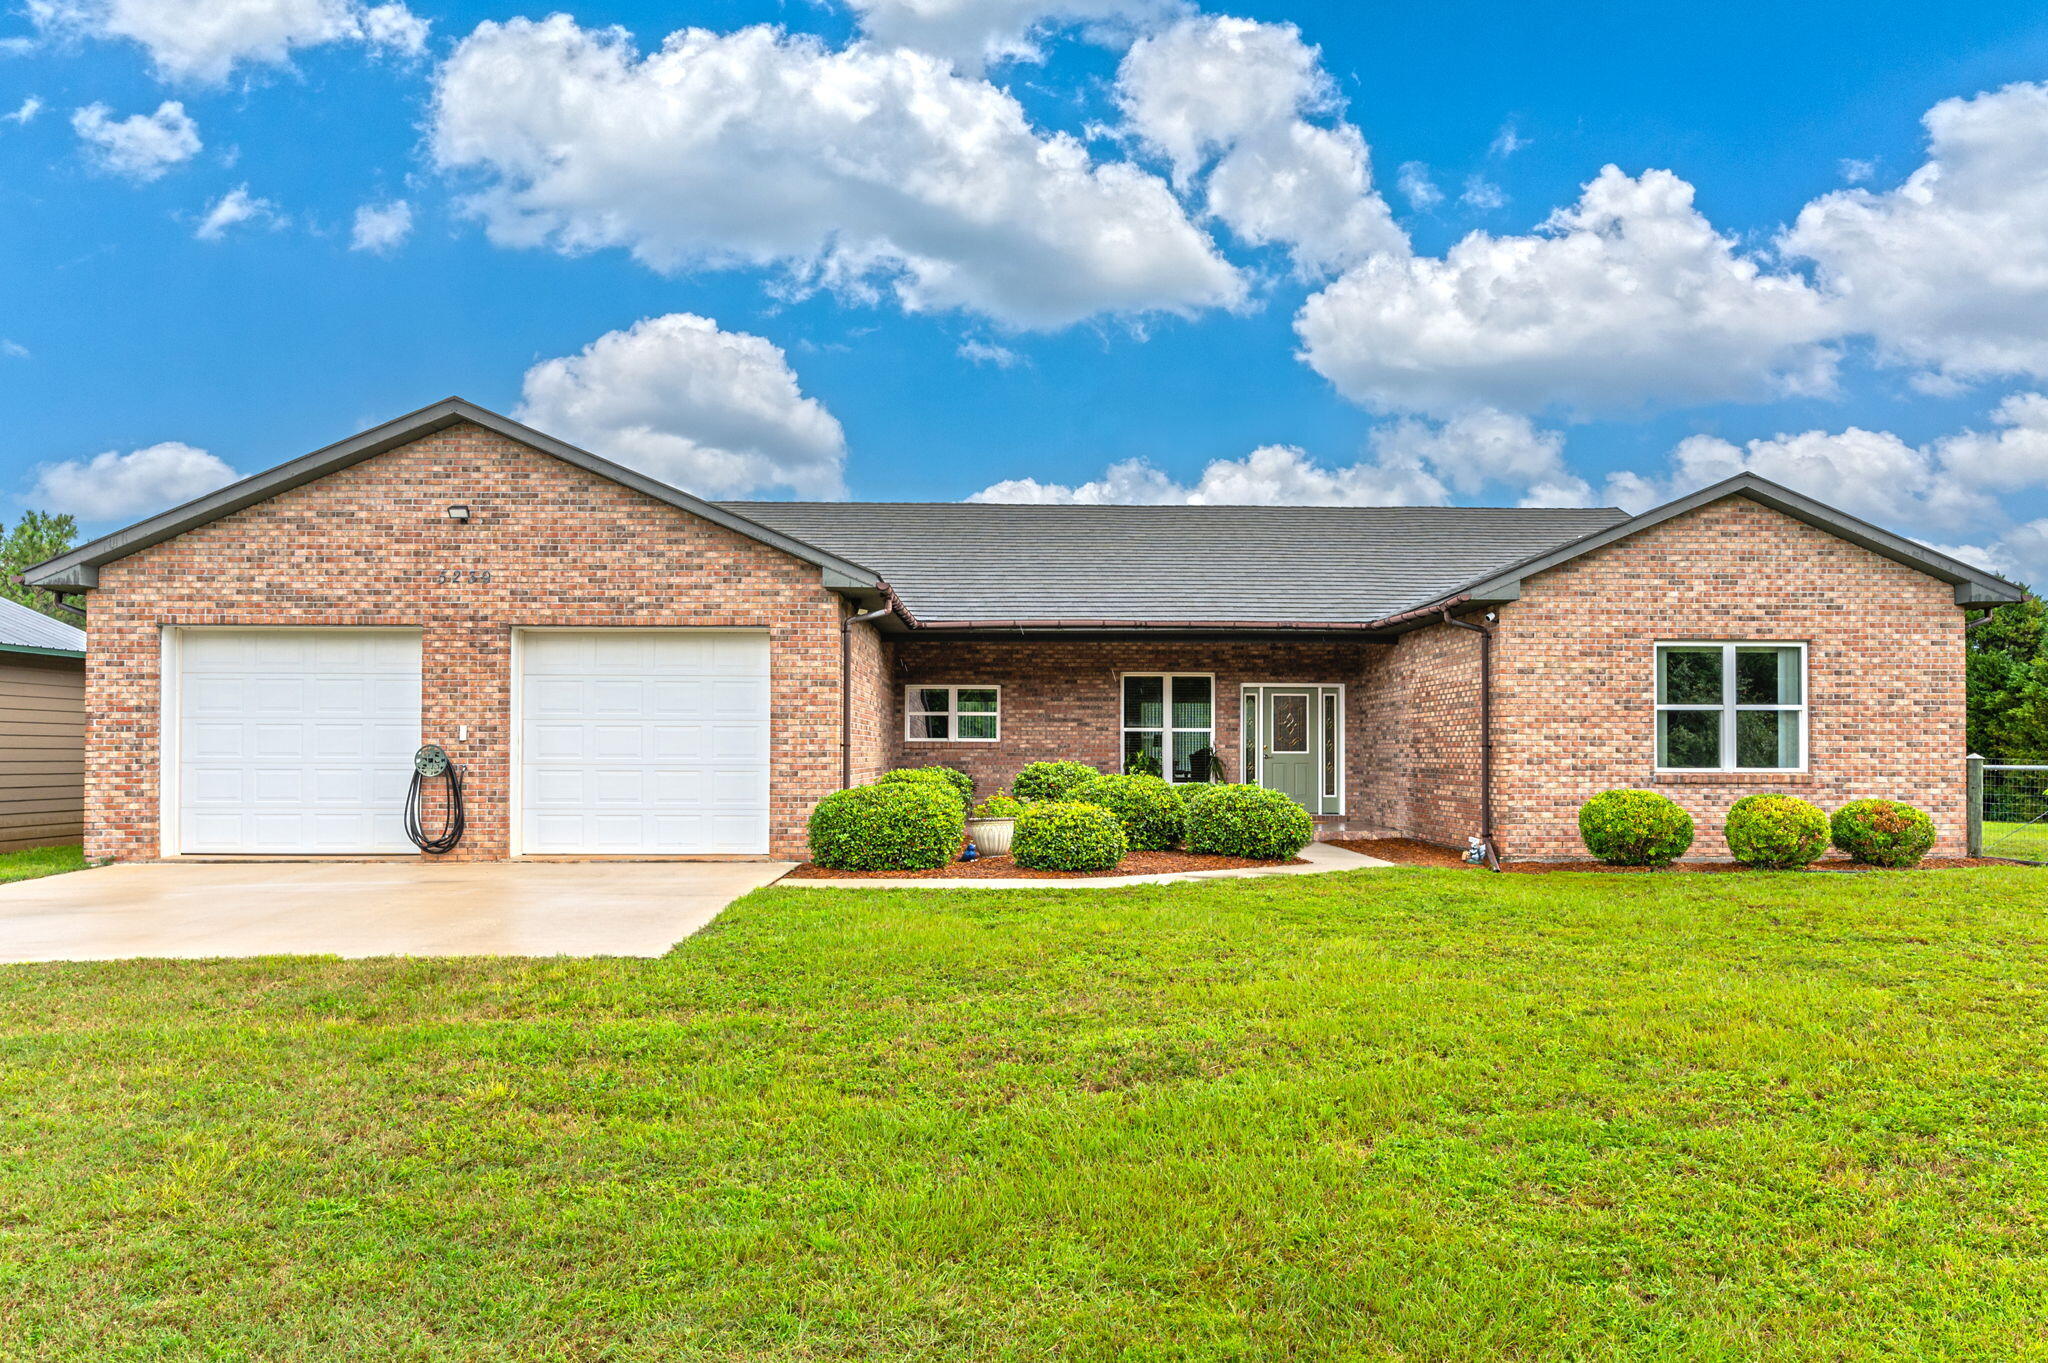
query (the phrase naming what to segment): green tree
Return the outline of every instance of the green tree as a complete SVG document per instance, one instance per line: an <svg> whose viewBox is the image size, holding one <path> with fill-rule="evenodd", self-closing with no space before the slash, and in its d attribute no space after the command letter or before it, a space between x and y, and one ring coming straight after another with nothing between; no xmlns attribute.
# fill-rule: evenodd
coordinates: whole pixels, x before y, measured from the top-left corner
<svg viewBox="0 0 2048 1363"><path fill-rule="evenodd" d="M1995 763L2048 763L2048 632L2048 614L2040 600L2031 599L1994 609L1989 621L1968 630L1966 663L1969 749Z"/></svg>
<svg viewBox="0 0 2048 1363"><path fill-rule="evenodd" d="M77 623L77 614L59 607L53 594L26 586L16 580L25 570L69 550L76 540L77 528L73 516L30 510L24 512L18 521L0 535L0 595L68 623Z"/></svg>

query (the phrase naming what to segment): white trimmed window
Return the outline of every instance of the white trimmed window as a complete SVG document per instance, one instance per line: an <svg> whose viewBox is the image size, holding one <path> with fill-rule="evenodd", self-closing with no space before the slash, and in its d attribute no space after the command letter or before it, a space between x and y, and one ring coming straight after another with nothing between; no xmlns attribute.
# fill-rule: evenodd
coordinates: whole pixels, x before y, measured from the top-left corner
<svg viewBox="0 0 2048 1363"><path fill-rule="evenodd" d="M1122 679L1122 747L1124 772L1156 773L1175 783L1210 780L1214 756L1214 680L1211 674L1126 674Z"/></svg>
<svg viewBox="0 0 2048 1363"><path fill-rule="evenodd" d="M1664 642L1656 645L1656 768L1663 772L1710 771L1800 771L1807 762L1806 648L1802 643Z"/></svg>
<svg viewBox="0 0 2048 1363"><path fill-rule="evenodd" d="M905 740L919 742L997 742L1000 738L1000 686L948 686L916 685L905 688Z"/></svg>

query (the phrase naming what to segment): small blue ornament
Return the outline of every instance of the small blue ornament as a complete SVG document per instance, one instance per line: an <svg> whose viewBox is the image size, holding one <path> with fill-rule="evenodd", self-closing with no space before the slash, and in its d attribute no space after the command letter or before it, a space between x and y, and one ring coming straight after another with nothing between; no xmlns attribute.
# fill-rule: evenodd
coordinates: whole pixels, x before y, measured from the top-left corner
<svg viewBox="0 0 2048 1363"><path fill-rule="evenodd" d="M966 844L961 858L962 862L971 862L977 860L979 856L978 850L971 839Z"/></svg>

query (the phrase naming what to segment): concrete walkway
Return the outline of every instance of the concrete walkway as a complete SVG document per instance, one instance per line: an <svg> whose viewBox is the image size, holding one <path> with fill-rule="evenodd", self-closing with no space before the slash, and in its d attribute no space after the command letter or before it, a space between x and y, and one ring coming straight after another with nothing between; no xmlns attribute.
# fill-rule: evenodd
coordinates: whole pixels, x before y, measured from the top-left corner
<svg viewBox="0 0 2048 1363"><path fill-rule="evenodd" d="M205 958L290 954L332 954L346 957L473 955L659 956L713 920L733 899L782 877L789 862L430 863L406 862L192 863L122 864L0 886L0 962L105 960L144 957Z"/></svg>
<svg viewBox="0 0 2048 1363"><path fill-rule="evenodd" d="M1187 881L1304 875L1377 868L1399 868L1393 863L1319 842L1310 844L1300 855L1306 864L1108 877L1037 879L1025 878L947 878L943 877L792 879L783 882L784 889L827 888L866 889L901 888L930 889L1107 889Z"/></svg>

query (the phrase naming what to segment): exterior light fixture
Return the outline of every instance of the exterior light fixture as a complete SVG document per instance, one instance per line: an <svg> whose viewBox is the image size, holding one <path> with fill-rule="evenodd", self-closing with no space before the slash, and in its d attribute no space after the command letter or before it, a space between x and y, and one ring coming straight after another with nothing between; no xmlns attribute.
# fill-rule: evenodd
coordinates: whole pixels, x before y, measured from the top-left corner
<svg viewBox="0 0 2048 1363"><path fill-rule="evenodd" d="M466 505L450 505L446 511L447 518L459 523L467 523L471 517L470 508Z"/></svg>

